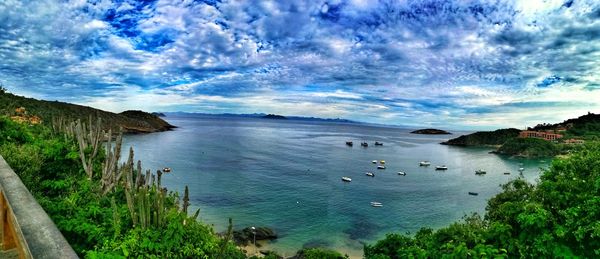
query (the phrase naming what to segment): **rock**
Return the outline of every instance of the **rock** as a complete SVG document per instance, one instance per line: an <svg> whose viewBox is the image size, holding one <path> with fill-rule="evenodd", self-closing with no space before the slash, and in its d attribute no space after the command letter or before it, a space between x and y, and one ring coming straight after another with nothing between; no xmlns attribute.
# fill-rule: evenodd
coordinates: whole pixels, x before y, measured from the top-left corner
<svg viewBox="0 0 600 259"><path fill-rule="evenodd" d="M233 238L237 244L246 245L251 244L254 240L254 235L253 230L249 227L243 228L245 229L233 231ZM267 227L256 227L255 231L256 235L256 241L265 240L272 240L277 239L277 235L275 231Z"/></svg>
<svg viewBox="0 0 600 259"><path fill-rule="evenodd" d="M269 119L288 119L285 116L272 114L268 114L264 116L262 116L262 118Z"/></svg>
<svg viewBox="0 0 600 259"><path fill-rule="evenodd" d="M421 129L410 132L413 134L426 134L431 135L448 134L452 134L452 133L442 130L438 129L429 128L425 129Z"/></svg>

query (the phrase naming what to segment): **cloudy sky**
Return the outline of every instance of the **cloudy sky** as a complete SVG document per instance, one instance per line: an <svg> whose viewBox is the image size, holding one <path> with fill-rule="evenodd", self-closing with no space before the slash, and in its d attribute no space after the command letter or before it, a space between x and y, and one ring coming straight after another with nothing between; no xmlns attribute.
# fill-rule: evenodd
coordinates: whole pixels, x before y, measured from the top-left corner
<svg viewBox="0 0 600 259"><path fill-rule="evenodd" d="M288 0L267 1L169 0L145 1L41 0L37 1L3 0L0 4L0 82L13 93L43 99L67 101L113 111L140 109L151 111L183 111L209 113L275 113L287 115L338 117L377 123L408 125L448 126L462 128L522 127L541 122L555 122L591 111L600 113L600 3L593 0L453 1L407 0L354 0L310 1Z"/></svg>

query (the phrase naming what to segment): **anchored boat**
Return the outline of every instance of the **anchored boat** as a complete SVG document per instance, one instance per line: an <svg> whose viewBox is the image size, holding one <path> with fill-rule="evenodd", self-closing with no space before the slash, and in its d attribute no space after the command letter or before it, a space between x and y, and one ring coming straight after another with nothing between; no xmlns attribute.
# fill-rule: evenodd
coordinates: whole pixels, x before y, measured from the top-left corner
<svg viewBox="0 0 600 259"><path fill-rule="evenodd" d="M435 170L448 170L448 167L444 165L440 166L436 166Z"/></svg>
<svg viewBox="0 0 600 259"><path fill-rule="evenodd" d="M432 164L428 161L421 161L419 164L419 166L429 166Z"/></svg>
<svg viewBox="0 0 600 259"><path fill-rule="evenodd" d="M350 182L353 180L349 177L342 177L342 179L341 177L342 181L346 182Z"/></svg>

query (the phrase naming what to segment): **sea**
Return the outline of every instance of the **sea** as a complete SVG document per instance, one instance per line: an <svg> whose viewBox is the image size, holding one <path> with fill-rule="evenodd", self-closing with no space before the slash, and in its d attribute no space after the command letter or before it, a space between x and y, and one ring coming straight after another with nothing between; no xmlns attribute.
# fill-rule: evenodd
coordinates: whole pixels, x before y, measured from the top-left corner
<svg viewBox="0 0 600 259"><path fill-rule="evenodd" d="M169 166L173 172L163 175L162 182L164 186L183 195L184 186L189 186L191 212L200 209L199 219L213 226L216 232L224 231L232 217L235 230L252 226L264 226L274 229L280 238L264 243L262 249L274 250L285 256L290 256L303 247L325 247L337 250L354 258L361 258L364 244L372 244L389 233L414 233L423 227L438 229L474 213L484 215L487 201L501 190L501 185L520 176L519 168L525 168L521 175L534 184L543 169L549 166L549 160L518 159L489 153L493 148L471 148L442 145L438 143L469 132L455 132L451 135L427 135L411 134L412 129L400 127L341 122L271 119L208 115L169 115L165 120L178 127L173 131L125 136L124 148L134 147L136 159L141 160L144 168L155 171ZM378 169L372 160L385 160L385 169ZM431 167L419 166L419 161L431 161ZM437 165L445 165L449 170L441 171L434 170ZM486 175L476 175L475 170L486 170ZM381 207L372 207L370 202L381 202ZM344 176L352 178L351 183L340 180ZM354 146L346 146L345 141L354 141ZM375 177L365 176L366 171L374 173ZM382 142L383 146L373 146L375 141ZM367 142L369 147L361 147L360 142Z"/></svg>

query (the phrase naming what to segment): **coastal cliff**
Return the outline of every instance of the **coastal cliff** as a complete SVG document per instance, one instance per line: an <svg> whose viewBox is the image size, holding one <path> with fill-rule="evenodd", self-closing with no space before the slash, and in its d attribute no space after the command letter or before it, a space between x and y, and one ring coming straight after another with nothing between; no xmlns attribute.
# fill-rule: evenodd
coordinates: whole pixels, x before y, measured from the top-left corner
<svg viewBox="0 0 600 259"><path fill-rule="evenodd" d="M115 130L122 127L125 133L147 133L171 130L175 127L162 119L157 115L141 111L125 111L121 113L115 113L101 110L86 106L56 101L39 100L15 95L10 93L4 92L0 94L0 115L14 116L18 113L26 113L40 118L42 122L48 123L60 117L69 120L82 120L87 121L90 116L94 118L100 118L105 128L111 128Z"/></svg>
<svg viewBox="0 0 600 259"><path fill-rule="evenodd" d="M461 136L441 143L445 145L466 146L498 146L503 144L510 139L513 139L518 137L520 130L513 128L509 128L507 129L501 129L493 131L483 131Z"/></svg>

